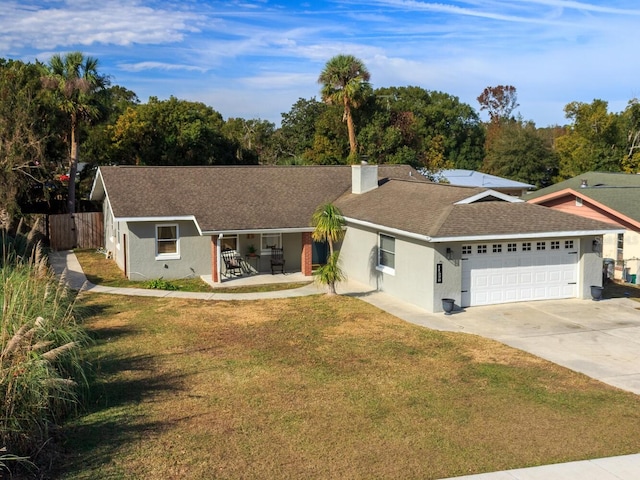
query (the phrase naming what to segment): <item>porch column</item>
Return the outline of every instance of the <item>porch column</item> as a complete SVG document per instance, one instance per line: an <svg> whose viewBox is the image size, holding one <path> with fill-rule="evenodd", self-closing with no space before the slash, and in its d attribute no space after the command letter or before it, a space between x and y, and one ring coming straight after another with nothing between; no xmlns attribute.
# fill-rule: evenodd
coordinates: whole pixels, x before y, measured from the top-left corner
<svg viewBox="0 0 640 480"><path fill-rule="evenodd" d="M302 232L302 243L301 266L301 270L303 275L308 276L312 276L312 236L311 232Z"/></svg>
<svg viewBox="0 0 640 480"><path fill-rule="evenodd" d="M217 236L211 236L211 263L212 281L215 283L219 283L218 255L218 251L217 244L218 239Z"/></svg>

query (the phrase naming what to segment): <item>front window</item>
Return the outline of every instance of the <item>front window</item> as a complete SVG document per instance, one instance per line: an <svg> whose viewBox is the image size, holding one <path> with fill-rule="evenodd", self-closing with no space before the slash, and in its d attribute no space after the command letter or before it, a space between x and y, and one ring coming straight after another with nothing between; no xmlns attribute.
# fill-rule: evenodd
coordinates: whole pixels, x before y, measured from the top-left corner
<svg viewBox="0 0 640 480"><path fill-rule="evenodd" d="M156 225L156 257L160 259L166 259L170 258L177 259L179 258L179 229L177 224L167 224L163 225Z"/></svg>
<svg viewBox="0 0 640 480"><path fill-rule="evenodd" d="M379 234L379 266L383 269L388 269L392 271L395 269L395 238L384 234Z"/></svg>
<svg viewBox="0 0 640 480"><path fill-rule="evenodd" d="M261 249L263 254L271 254L271 248L282 248L282 239L280 233L270 233L268 234L261 234Z"/></svg>
<svg viewBox="0 0 640 480"><path fill-rule="evenodd" d="M221 247L222 251L229 250L233 250L237 252L237 239L238 239L237 235L233 235L227 236L226 235L222 237L221 243Z"/></svg>

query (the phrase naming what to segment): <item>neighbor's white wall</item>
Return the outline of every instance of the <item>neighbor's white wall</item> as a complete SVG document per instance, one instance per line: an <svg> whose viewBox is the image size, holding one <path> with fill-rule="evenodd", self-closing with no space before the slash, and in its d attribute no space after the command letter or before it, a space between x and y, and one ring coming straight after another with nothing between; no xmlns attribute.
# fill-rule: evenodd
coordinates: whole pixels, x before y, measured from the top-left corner
<svg viewBox="0 0 640 480"><path fill-rule="evenodd" d="M630 230L626 230L624 236L623 259L625 260L624 265L616 261L616 267L614 271L614 277L617 279L623 279L624 268L629 268L629 273L632 274L640 275L640 232ZM617 234L609 234L603 236L603 258L608 258L617 259Z"/></svg>

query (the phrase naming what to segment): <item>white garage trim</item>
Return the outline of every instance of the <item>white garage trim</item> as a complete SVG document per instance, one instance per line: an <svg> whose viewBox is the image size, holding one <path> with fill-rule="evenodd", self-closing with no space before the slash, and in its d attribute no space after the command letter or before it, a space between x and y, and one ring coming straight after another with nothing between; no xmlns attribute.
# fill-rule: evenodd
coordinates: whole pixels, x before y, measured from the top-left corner
<svg viewBox="0 0 640 480"><path fill-rule="evenodd" d="M531 241L510 241L467 244L462 246L462 282L461 303L462 307L536 300L574 298L578 296L578 275L579 239L539 239Z"/></svg>
<svg viewBox="0 0 640 480"><path fill-rule="evenodd" d="M617 233L624 233L625 229L613 229L601 230L567 231L557 232L522 233L506 234L479 235L459 237L433 237L429 240L434 243L455 242L476 242L487 241L485 242L495 241L533 239L558 238L585 236L596 236Z"/></svg>

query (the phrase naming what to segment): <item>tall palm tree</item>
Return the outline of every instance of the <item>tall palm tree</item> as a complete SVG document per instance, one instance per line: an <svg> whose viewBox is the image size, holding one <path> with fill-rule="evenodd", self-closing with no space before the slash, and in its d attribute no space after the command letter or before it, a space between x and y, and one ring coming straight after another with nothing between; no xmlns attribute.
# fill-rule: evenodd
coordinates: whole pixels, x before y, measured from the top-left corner
<svg viewBox="0 0 640 480"><path fill-rule="evenodd" d="M79 132L81 123L90 121L99 117L100 107L96 93L109 85L109 78L98 73L98 60L89 56L85 57L81 52L72 52L62 56L58 54L53 55L43 74L42 81L44 87L51 92L55 104L60 111L67 116L70 122L68 142L69 146L69 187L67 203L68 212L72 215L75 211L75 184L79 155Z"/></svg>
<svg viewBox="0 0 640 480"><path fill-rule="evenodd" d="M324 102L330 104L343 105L344 109L343 119L347 124L350 148L350 160L354 161L357 154L357 143L353 118L352 110L360 105L370 87L369 83L370 75L362 61L351 55L337 55L330 59L326 64L318 79L318 83L322 84L321 94Z"/></svg>
<svg viewBox="0 0 640 480"><path fill-rule="evenodd" d="M329 255L327 259L327 263L319 268L316 272L316 278L319 282L328 286L330 295L336 294L335 284L340 281L344 280L345 276L338 265L339 251L335 250L334 243L338 242L344 238L345 232L344 228L345 222L340 209L331 203L327 203L319 206L312 215L312 224L315 228L312 234L313 240L319 242L327 242L329 246Z"/></svg>

